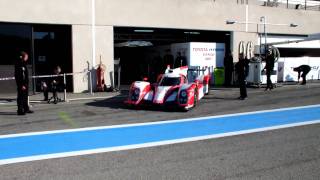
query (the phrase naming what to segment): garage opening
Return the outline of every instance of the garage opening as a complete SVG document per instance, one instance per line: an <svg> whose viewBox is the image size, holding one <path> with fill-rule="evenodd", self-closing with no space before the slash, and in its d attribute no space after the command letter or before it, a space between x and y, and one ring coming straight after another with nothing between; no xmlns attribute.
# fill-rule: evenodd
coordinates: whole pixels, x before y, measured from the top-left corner
<svg viewBox="0 0 320 180"><path fill-rule="evenodd" d="M137 80L141 80L146 76L151 82L155 81L157 74L161 72L166 68L167 64L171 62L172 66L178 65L176 61L174 65L175 59L178 55L170 49L171 45L181 43L200 42L221 43L225 43L225 49L230 49L230 32L224 31L189 30L183 29L169 29L124 27L114 27L114 55L115 59L120 60L121 70L120 77L121 75L120 85L128 85ZM184 56L184 54L179 54L180 56ZM114 76L118 76L116 72ZM116 77L114 81L118 81ZM174 59L172 64L172 58Z"/></svg>
<svg viewBox="0 0 320 180"><path fill-rule="evenodd" d="M69 25L30 24L18 23L0 23L0 78L12 78L14 75L14 65L19 56L19 51L26 51L29 55L29 60L27 66L29 70L29 75L49 75L53 74L53 71L56 66L60 66L63 72L72 72L72 55L71 32L71 26ZM0 94L16 93L16 84L14 79L0 81L0 86L5 88L0 88ZM34 92L37 91L41 91L41 82L46 78L34 78L29 80L29 90ZM72 77L67 77L67 90L71 92L73 88L72 83Z"/></svg>

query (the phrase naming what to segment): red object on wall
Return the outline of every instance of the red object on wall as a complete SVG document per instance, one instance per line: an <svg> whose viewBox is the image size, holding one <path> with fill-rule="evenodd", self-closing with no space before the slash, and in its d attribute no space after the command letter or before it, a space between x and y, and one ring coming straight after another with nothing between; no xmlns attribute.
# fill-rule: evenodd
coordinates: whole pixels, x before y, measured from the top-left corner
<svg viewBox="0 0 320 180"><path fill-rule="evenodd" d="M97 91L104 91L105 89L104 90L105 85L104 76L105 69L101 63L100 64L97 69L96 73L97 77L97 88L96 86Z"/></svg>

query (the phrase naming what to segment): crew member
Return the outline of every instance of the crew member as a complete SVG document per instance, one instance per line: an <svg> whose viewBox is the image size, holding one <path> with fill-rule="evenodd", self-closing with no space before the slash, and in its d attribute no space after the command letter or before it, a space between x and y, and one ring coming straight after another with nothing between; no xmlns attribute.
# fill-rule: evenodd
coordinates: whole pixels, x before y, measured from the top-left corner
<svg viewBox="0 0 320 180"><path fill-rule="evenodd" d="M181 66L186 66L187 64L187 62L186 57L181 55L181 52L179 52L178 51L177 56L174 63L174 68L183 67Z"/></svg>
<svg viewBox="0 0 320 180"><path fill-rule="evenodd" d="M273 71L274 67L275 59L272 53L272 51L273 50L269 49L267 54L266 57L266 67L265 65L267 80L267 86L265 90L271 90L273 89L273 85L271 79L271 75Z"/></svg>
<svg viewBox="0 0 320 180"><path fill-rule="evenodd" d="M28 100L28 82L29 84L28 70L26 65L28 60L28 55L26 52L22 51L20 54L19 58L16 62L15 66L15 70L14 75L15 73L15 78L17 86L17 103L18 109L17 111L18 115L24 115L27 113L32 113L34 112L29 109Z"/></svg>
<svg viewBox="0 0 320 180"><path fill-rule="evenodd" d="M225 75L225 86L229 86L231 85L232 75L234 69L233 60L232 52L230 50L225 57L224 59Z"/></svg>
<svg viewBox="0 0 320 180"><path fill-rule="evenodd" d="M302 83L300 84L305 85L306 83L306 75L310 72L311 68L309 65L302 65L298 67L295 67L293 70L297 72L298 72L298 81L299 83L300 76L300 74L303 79ZM302 71L302 75L301 73Z"/></svg>
<svg viewBox="0 0 320 180"><path fill-rule="evenodd" d="M53 79L51 83L51 86L52 96L48 101L49 104L52 99L55 104L59 102L61 102L61 100L62 99L58 98L58 91L61 87L61 85L64 89L65 87L66 86L62 83L63 81L61 76L55 76ZM59 75L61 73L61 69L60 66L56 66L53 72L54 74L55 75Z"/></svg>
<svg viewBox="0 0 320 180"><path fill-rule="evenodd" d="M244 100L247 98L246 81L246 77L248 74L247 75L248 63L246 59L245 59L243 53L239 54L239 61L236 63L235 68L238 75L238 81L240 88L240 97L237 99Z"/></svg>
<svg viewBox="0 0 320 180"><path fill-rule="evenodd" d="M169 64L171 69L172 67L173 69L174 63L174 58L172 54L171 53L170 49L167 49L166 52L165 56L163 58L164 65L165 69Z"/></svg>

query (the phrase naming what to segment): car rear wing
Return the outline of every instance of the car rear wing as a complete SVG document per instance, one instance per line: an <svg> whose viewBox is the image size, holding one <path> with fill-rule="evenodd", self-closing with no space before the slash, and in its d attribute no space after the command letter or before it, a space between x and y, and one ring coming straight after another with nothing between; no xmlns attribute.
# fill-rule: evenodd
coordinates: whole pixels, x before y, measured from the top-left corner
<svg viewBox="0 0 320 180"><path fill-rule="evenodd" d="M205 67L195 66L196 67L189 68L188 71L187 77L189 82L195 82L197 80L201 82L202 83L208 83L209 80L211 76L210 77L211 72L210 74L210 69L209 67Z"/></svg>

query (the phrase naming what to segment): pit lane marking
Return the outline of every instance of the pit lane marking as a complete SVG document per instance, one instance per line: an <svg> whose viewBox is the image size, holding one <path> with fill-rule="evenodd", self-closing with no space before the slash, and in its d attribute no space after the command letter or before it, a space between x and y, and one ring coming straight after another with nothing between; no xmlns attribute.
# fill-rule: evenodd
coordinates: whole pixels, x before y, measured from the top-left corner
<svg viewBox="0 0 320 180"><path fill-rule="evenodd" d="M40 132L5 135L0 136L0 165L5 164L55 158L65 157L89 154L149 147L186 142L230 136L271 130L310 124L320 123L320 105L307 106L270 110L206 117L157 122L121 125L98 127Z"/></svg>

